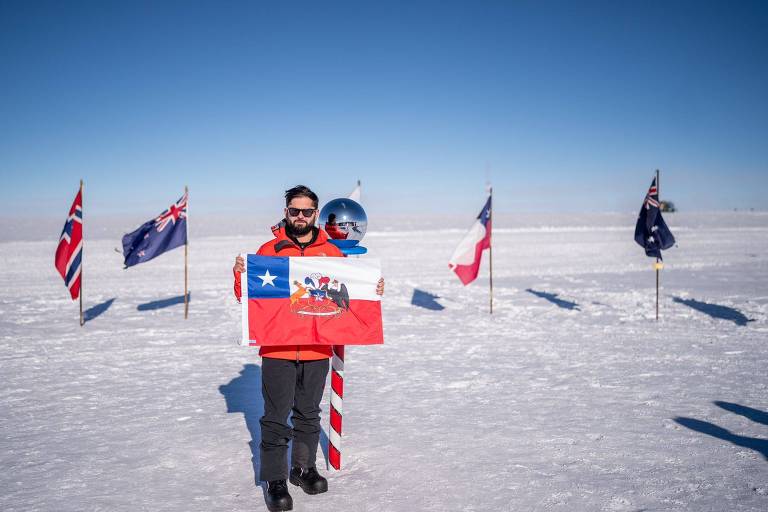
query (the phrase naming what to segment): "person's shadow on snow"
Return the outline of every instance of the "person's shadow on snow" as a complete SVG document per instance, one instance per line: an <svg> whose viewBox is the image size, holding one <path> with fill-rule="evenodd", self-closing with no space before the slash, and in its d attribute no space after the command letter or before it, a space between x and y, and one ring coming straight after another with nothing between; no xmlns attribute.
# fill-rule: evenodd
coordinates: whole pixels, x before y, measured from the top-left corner
<svg viewBox="0 0 768 512"><path fill-rule="evenodd" d="M709 435L758 452L768 461L768 440L738 435L733 433L726 429L712 423L687 417L677 417L673 420L683 426L692 430ZM737 404L726 402L716 401L715 404L724 409L741 415L757 423L768 424L768 413Z"/></svg>
<svg viewBox="0 0 768 512"><path fill-rule="evenodd" d="M252 463L256 485L260 485L259 477L260 459L260 419L263 414L263 400L261 392L261 367L254 364L245 364L239 376L233 379L229 383L219 386L219 392L225 397L228 413L243 413L247 428L251 436L249 444L252 455Z"/></svg>

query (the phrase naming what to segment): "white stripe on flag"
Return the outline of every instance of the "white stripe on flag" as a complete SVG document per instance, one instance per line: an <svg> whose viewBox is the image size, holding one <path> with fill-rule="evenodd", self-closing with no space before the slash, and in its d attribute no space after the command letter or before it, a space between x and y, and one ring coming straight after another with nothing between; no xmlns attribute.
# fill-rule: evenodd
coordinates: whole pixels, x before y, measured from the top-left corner
<svg viewBox="0 0 768 512"><path fill-rule="evenodd" d="M71 266L75 260L78 254L82 249L83 242L81 240L76 247L70 254L70 256L67 262L65 273L65 276L70 272Z"/></svg>
<svg viewBox="0 0 768 512"><path fill-rule="evenodd" d="M380 296L376 294L376 287L381 274L380 260L376 259L358 259L323 257L292 257L289 264L289 283L291 283L291 291L295 290L293 283L297 281L303 285L307 277L312 278L312 274L319 274L324 277L329 277L332 285L333 279L345 285L351 300L381 301Z"/></svg>
<svg viewBox="0 0 768 512"><path fill-rule="evenodd" d="M486 234L486 229L478 219L473 225L465 236L458 245L448 263L453 266L460 265L470 265L474 263L475 257L476 247L479 242L483 240Z"/></svg>
<svg viewBox="0 0 768 512"><path fill-rule="evenodd" d="M70 280L68 284L66 284L68 289L71 291L72 288L77 281L81 273L81 269L79 266L78 268L73 275Z"/></svg>

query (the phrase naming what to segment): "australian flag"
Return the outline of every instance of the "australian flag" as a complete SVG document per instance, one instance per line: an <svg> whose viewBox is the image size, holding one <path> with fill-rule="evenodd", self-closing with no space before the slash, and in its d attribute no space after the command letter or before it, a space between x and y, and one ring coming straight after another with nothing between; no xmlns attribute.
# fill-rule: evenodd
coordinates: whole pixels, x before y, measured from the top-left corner
<svg viewBox="0 0 768 512"><path fill-rule="evenodd" d="M647 256L662 259L661 251L672 247L675 243L675 239L662 217L661 213L657 183L657 178L655 177L648 191L638 217L634 237L636 242L644 248Z"/></svg>
<svg viewBox="0 0 768 512"><path fill-rule="evenodd" d="M185 193L180 199L157 217L145 223L136 230L123 236L122 241L125 268L148 261L165 252L187 243L187 194Z"/></svg>

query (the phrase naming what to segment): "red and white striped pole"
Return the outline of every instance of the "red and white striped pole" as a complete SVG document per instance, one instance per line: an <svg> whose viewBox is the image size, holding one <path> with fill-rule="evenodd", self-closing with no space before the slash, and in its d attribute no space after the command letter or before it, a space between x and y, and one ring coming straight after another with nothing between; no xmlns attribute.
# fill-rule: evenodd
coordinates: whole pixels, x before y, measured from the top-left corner
<svg viewBox="0 0 768 512"><path fill-rule="evenodd" d="M334 345L333 349L331 383L331 398L330 421L329 444L329 461L332 467L336 470L340 470L341 466L341 452L342 418L343 385L344 365L344 345Z"/></svg>

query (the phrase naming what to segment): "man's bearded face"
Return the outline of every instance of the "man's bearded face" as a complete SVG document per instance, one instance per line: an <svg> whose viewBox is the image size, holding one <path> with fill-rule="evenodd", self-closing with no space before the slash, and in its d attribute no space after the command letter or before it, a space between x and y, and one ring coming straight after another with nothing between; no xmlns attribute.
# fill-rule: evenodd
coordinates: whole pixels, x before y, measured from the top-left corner
<svg viewBox="0 0 768 512"><path fill-rule="evenodd" d="M285 211L286 225L286 231L291 235L296 237L303 236L310 233L315 224L317 217L316 207L311 199L306 197L297 197L292 199ZM308 217L304 216L303 212L299 212L297 216L290 215L290 208L304 210L313 209L313 213Z"/></svg>

